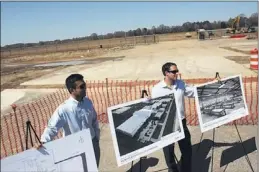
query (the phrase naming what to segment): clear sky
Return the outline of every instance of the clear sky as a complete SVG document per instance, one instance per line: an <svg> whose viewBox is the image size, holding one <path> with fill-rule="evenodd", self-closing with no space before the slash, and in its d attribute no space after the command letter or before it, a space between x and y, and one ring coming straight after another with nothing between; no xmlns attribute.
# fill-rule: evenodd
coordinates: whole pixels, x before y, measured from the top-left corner
<svg viewBox="0 0 259 172"><path fill-rule="evenodd" d="M220 20L227 20L231 17L234 17L242 13L248 16L257 11L257 2L1 2L1 46L16 43L24 43L44 41L59 39L69 39L75 37L80 37L87 36L93 33L101 34L105 34L109 32L120 31L127 31L131 29L143 28L144 27L150 28L162 24L170 26L175 25L180 25L185 22L189 22L209 20L209 21Z"/></svg>

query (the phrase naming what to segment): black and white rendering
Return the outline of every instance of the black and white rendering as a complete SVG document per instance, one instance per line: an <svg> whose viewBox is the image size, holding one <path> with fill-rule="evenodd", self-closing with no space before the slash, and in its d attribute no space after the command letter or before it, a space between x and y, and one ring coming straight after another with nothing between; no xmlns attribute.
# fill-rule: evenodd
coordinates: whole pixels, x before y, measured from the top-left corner
<svg viewBox="0 0 259 172"><path fill-rule="evenodd" d="M108 108L108 113L111 130L115 148L115 152L117 156L117 161L119 166L138 158L140 155L143 156L148 154L171 143L175 142L184 137L182 126L179 115L177 112L177 106L173 94L165 96L156 98L148 100L146 99L142 99L134 101Z"/></svg>
<svg viewBox="0 0 259 172"><path fill-rule="evenodd" d="M90 129L85 129L83 130L65 137L60 138L46 143L39 149L32 148L11 156L6 157L3 159L1 159L1 171L10 172L57 172L70 172L74 171L81 172L89 172L98 171L92 140L90 132Z"/></svg>
<svg viewBox="0 0 259 172"><path fill-rule="evenodd" d="M197 89L196 103L199 120L202 132L215 128L242 117L248 115L248 111L244 96L242 80L241 76L230 77L219 81L212 82L198 86Z"/></svg>

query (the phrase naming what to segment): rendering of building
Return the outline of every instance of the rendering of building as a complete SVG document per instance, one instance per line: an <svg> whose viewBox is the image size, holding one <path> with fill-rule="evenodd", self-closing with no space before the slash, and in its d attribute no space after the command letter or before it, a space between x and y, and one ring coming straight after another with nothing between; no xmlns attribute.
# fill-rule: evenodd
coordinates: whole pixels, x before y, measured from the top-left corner
<svg viewBox="0 0 259 172"><path fill-rule="evenodd" d="M150 116L152 112L151 110L142 109L133 113L132 117L131 117L126 121L115 129L129 136L133 137L141 127L147 120Z"/></svg>
<svg viewBox="0 0 259 172"><path fill-rule="evenodd" d="M234 113L240 109L244 109L245 108L243 99L242 94L241 86L240 82L239 77L235 77L237 78L232 78L227 80L210 84L200 87L197 88L201 114L203 122L208 122L226 115Z"/></svg>

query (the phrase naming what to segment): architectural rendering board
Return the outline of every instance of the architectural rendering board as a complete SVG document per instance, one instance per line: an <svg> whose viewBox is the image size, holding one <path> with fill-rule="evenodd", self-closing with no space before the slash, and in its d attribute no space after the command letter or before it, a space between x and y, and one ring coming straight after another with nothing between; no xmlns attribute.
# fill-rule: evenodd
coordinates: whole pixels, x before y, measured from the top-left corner
<svg viewBox="0 0 259 172"><path fill-rule="evenodd" d="M184 134L182 126L181 119L180 115L177 109L177 105L174 98L174 94L170 94L165 96L152 99L149 100L145 98L110 107L108 109L108 114L112 137L118 166L126 164L141 157L149 154L170 144L178 141L184 138Z"/></svg>
<svg viewBox="0 0 259 172"><path fill-rule="evenodd" d="M223 79L220 81L216 81L210 82L197 86L196 87L196 95L195 97L196 101L196 105L201 131L204 132L220 126L248 115L248 110L244 94L241 74L237 76L234 76Z"/></svg>
<svg viewBox="0 0 259 172"><path fill-rule="evenodd" d="M73 171L84 172L89 172L98 171L93 148L92 141L89 129L84 130L79 132L65 137L60 139L49 142L43 145L43 147L38 150L33 148L12 156L7 157L1 160L1 172L35 172L69 172Z"/></svg>

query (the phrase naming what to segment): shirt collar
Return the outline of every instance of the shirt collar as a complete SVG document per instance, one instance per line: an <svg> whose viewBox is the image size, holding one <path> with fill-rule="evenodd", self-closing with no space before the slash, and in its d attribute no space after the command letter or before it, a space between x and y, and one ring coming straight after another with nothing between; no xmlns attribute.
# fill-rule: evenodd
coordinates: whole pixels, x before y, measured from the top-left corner
<svg viewBox="0 0 259 172"><path fill-rule="evenodd" d="M177 79L174 84L170 87L169 88L163 79L161 82L162 83L160 83L162 88L168 88L173 89L171 88L176 89L178 88L178 83L177 85L178 81Z"/></svg>
<svg viewBox="0 0 259 172"><path fill-rule="evenodd" d="M70 96L69 100L77 104L81 103L85 100L84 99L83 97L82 101L80 101L80 102L75 99L71 96Z"/></svg>

